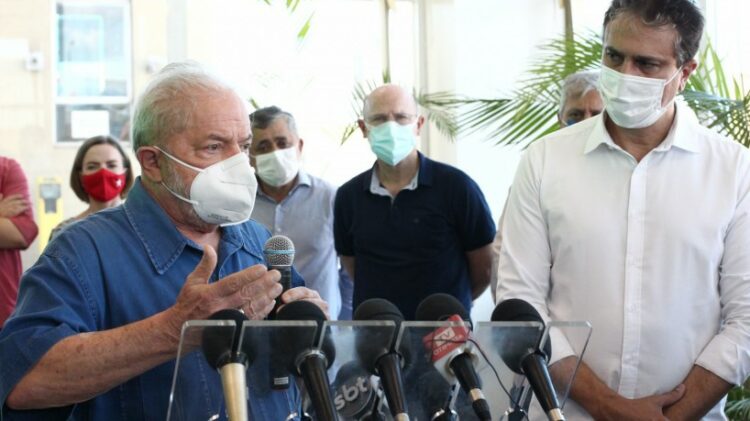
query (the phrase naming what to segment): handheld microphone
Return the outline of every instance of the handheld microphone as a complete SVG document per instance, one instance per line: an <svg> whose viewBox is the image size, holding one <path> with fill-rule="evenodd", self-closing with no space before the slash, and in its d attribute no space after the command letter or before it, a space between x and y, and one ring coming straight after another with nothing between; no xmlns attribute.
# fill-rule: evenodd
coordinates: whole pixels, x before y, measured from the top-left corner
<svg viewBox="0 0 750 421"><path fill-rule="evenodd" d="M499 345L500 355L505 364L513 371L526 376L532 389L548 419L552 421L566 421L559 404L546 364L551 353L551 345L548 340L543 351L539 349L539 343L540 337L518 336L503 338ZM516 322L532 321L544 323L543 319L532 305L522 299L508 299L499 303L491 315L491 321Z"/></svg>
<svg viewBox="0 0 750 421"><path fill-rule="evenodd" d="M291 270L295 255L295 248L293 242L287 237L283 235L276 235L269 238L264 244L263 253L269 270L278 270L281 274L281 278L280 282L284 292L291 288ZM277 304L274 312L280 304L280 298L277 298Z"/></svg>
<svg viewBox="0 0 750 421"><path fill-rule="evenodd" d="M217 312L210 316L209 320L232 320L236 322L236 327L231 335L228 327L209 327L204 330L202 336L202 352L209 365L220 373L228 417L230 421L248 421L247 402L246 368L251 361L247 354L243 350L239 340L242 324L248 318L237 309L226 309Z"/></svg>
<svg viewBox="0 0 750 421"><path fill-rule="evenodd" d="M307 320L316 321L319 327L313 332L307 331L300 333L299 329L279 329L274 338L274 344L282 362L289 372L298 377L302 377L315 411L317 420L328 421L337 421L337 415L332 399L327 370L335 359L335 348L329 336L326 336L320 349L315 347L323 333L321 327L326 318L322 310L312 303L307 301L295 301L284 306L277 314L277 320L296 321Z"/></svg>
<svg viewBox="0 0 750 421"><path fill-rule="evenodd" d="M464 327L453 326L437 329L423 338L423 343L428 351L432 353L431 358L437 370L450 382L457 378L459 383L472 402L472 408L481 421L491 421L491 413L487 402L481 389L481 383L474 367L474 360L479 359L472 352L471 348L466 346L466 342L469 338L471 332ZM453 296L442 293L437 293L425 298L418 306L416 312L416 319L423 321L470 321L469 314L461 303Z"/></svg>
<svg viewBox="0 0 750 421"><path fill-rule="evenodd" d="M358 356L364 367L372 373L379 376L390 411L395 421L408 421L409 417L403 383L402 370L410 363L411 355L408 338L404 338L398 350L395 349L396 335L384 337L382 331L374 333L366 329L357 337L355 345ZM354 314L353 320L389 320L395 322L397 330L404 320L403 315L394 304L384 299L374 298L365 301L359 305Z"/></svg>
<svg viewBox="0 0 750 421"><path fill-rule="evenodd" d="M280 283L282 286L282 294L291 288L291 269L295 254L295 250L294 245L288 237L281 235L276 235L269 238L264 244L263 253L269 270L275 269L279 271L281 275ZM289 376L283 373L283 369L276 360L275 356L272 356L269 367L271 372L271 388L278 390L288 389L290 383ZM281 303L280 296L276 298L276 303L268 319L274 319Z"/></svg>

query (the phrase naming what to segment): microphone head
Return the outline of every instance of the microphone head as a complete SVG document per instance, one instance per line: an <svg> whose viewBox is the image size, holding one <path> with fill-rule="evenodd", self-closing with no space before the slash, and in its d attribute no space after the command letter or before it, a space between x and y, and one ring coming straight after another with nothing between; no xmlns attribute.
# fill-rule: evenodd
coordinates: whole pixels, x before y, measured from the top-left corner
<svg viewBox="0 0 750 421"><path fill-rule="evenodd" d="M506 365L513 371L519 374L523 374L521 367L521 362L523 358L537 350L541 336L541 332L537 335L530 336L523 330L518 330L513 334L503 335L497 342L497 347L500 351L500 355ZM529 303L520 299L513 298L500 302L496 307L491 316L491 321L496 322L538 322L544 324L544 320L536 309ZM549 340L547 340L543 351L547 360L551 352L551 345Z"/></svg>
<svg viewBox="0 0 750 421"><path fill-rule="evenodd" d="M370 379L370 373L357 361L349 361L340 367L332 384L334 395L334 404L339 415L346 420L354 419L358 420L362 419L371 413L377 396Z"/></svg>
<svg viewBox="0 0 750 421"><path fill-rule="evenodd" d="M318 328L313 331L291 327L279 328L274 338L274 344L279 353L281 359L289 370L296 375L300 375L297 365L297 357L306 351L314 349L323 333L321 328L326 317L322 310L316 305L308 301L295 301L281 307L277 314L276 320L291 321L317 321ZM331 339L330 334L326 334L320 350L326 357L327 368L331 366L335 358L335 347Z"/></svg>
<svg viewBox="0 0 750 421"><path fill-rule="evenodd" d="M353 321L365 321L380 320L393 321L396 325L396 330L393 337L386 335L384 330L363 328L359 331L355 342L355 346L358 356L364 367L372 373L376 375L378 358L391 352L394 347L397 333L404 318L401 312L394 304L387 300L379 298L373 298L362 302L354 312ZM410 339L406 332L397 351L400 355L402 368L406 367L411 359Z"/></svg>
<svg viewBox="0 0 750 421"><path fill-rule="evenodd" d="M267 240L264 245L263 252L268 265L273 266L291 266L294 260L295 250L293 242L287 237L283 235L274 235Z"/></svg>
<svg viewBox="0 0 750 421"><path fill-rule="evenodd" d="M210 316L208 320L228 320L236 322L236 326L233 330L230 326L215 326L207 327L203 330L202 337L202 348L203 354L208 364L215 369L219 368L228 363L234 361L239 353L238 344L243 322L248 319L243 313L235 309L225 309L217 312Z"/></svg>
<svg viewBox="0 0 750 421"><path fill-rule="evenodd" d="M417 321L443 321L454 315L459 315L465 321L470 322L470 316L466 309L460 301L451 295L443 293L437 293L429 296L422 301L418 306L416 310L415 317Z"/></svg>

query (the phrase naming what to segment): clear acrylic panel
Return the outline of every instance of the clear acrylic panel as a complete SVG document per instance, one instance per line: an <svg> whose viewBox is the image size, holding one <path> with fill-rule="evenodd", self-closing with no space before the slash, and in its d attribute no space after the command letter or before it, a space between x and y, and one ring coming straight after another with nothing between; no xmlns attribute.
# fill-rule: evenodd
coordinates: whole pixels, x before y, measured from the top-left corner
<svg viewBox="0 0 750 421"><path fill-rule="evenodd" d="M316 347L318 325L311 321L245 321L239 334L234 321L190 321L183 324L166 421L190 421L227 420L226 408L220 374L209 361L221 361L222 352L237 338L241 346L240 351L247 359L246 381L249 397L247 411L250 419L264 419L264 412L257 407L263 406L259 402L274 392L273 381L280 374L288 374L288 354L273 351L283 347L291 339L297 344L309 344L310 349ZM298 400L295 389L282 390L287 401L288 419L298 419Z"/></svg>

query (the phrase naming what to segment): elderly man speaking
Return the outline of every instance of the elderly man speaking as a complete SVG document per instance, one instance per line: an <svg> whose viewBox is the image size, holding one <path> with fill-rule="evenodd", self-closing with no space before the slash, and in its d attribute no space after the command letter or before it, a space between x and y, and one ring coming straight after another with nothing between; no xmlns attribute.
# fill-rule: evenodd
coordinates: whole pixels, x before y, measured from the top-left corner
<svg viewBox="0 0 750 421"><path fill-rule="evenodd" d="M212 313L225 308L242 308L249 318L262 319L274 308L274 300L282 291L279 272L266 270L261 249L269 231L249 219L255 201L256 181L247 156L251 135L245 104L234 91L193 64L179 64L166 67L147 88L136 105L133 122L134 149L143 171L124 205L97 213L60 234L22 279L17 309L0 334L0 400L3 404L3 419L165 419L181 326L186 320L208 318ZM295 388L280 392L251 388L250 405L253 419L283 419L299 405ZM198 405L216 399L221 390L193 365L195 378L205 379L191 385L190 395ZM284 303L303 299L313 301L325 311L327 306L312 290L297 286L280 296ZM302 285L302 279L295 273L294 285Z"/></svg>

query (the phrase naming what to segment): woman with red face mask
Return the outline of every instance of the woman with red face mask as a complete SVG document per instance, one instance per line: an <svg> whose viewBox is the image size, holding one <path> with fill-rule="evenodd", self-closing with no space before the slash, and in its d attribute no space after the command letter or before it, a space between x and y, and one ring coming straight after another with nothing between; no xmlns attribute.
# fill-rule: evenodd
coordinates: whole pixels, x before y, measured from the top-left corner
<svg viewBox="0 0 750 421"><path fill-rule="evenodd" d="M89 204L88 208L80 214L72 218L66 219L51 231L50 240L58 234L66 227L98 211L121 204L133 182L133 176L130 161L117 140L110 136L97 136L88 139L81 145L76 155L70 177L70 185L78 198Z"/></svg>

